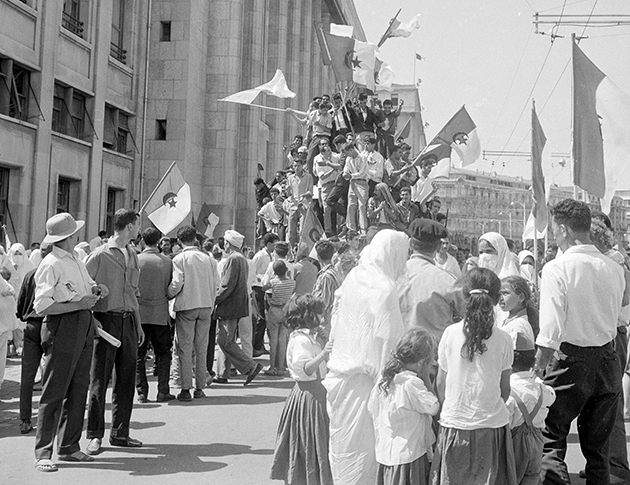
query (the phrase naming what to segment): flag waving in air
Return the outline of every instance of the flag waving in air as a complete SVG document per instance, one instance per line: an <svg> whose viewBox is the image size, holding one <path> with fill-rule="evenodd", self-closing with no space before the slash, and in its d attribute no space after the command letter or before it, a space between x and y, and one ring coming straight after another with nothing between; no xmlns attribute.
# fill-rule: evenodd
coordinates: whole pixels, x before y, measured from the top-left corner
<svg viewBox="0 0 630 485"><path fill-rule="evenodd" d="M359 41L350 37L340 36L324 32L325 50L324 56L329 59L338 82L349 81L365 86L371 90L375 90L375 76L377 45Z"/></svg>
<svg viewBox="0 0 630 485"><path fill-rule="evenodd" d="M262 93L281 98L293 98L297 95L289 89L284 75L280 69L278 69L275 74L272 80L260 86L247 90L235 93L219 100L221 101L232 102L242 104L251 104L258 95Z"/></svg>
<svg viewBox="0 0 630 485"><path fill-rule="evenodd" d="M533 103L532 108L532 146L531 150L532 158L532 187L533 199L532 214L535 219L536 230L541 233L547 226L547 208L545 192L545 181L543 172L542 157L544 148L547 140L535 110L535 106Z"/></svg>
<svg viewBox="0 0 630 485"><path fill-rule="evenodd" d="M463 106L449 121L427 146L429 147L436 145L446 145L451 147L458 155L461 161L460 167L472 164L478 159L481 154L481 147L479 138L477 132L476 126L464 106Z"/></svg>
<svg viewBox="0 0 630 485"><path fill-rule="evenodd" d="M388 38L397 37L408 37L416 30L420 28L420 14L416 15L410 22L402 23L396 19L400 11L395 16L391 21L388 27L378 43L378 47L381 47Z"/></svg>
<svg viewBox="0 0 630 485"><path fill-rule="evenodd" d="M610 206L616 190L630 189L630 97L616 86L582 51L577 45L573 42L573 147L574 165L573 182L578 186L601 199L602 209L605 213L610 213Z"/></svg>
<svg viewBox="0 0 630 485"><path fill-rule="evenodd" d="M145 210L149 218L153 223L162 233L167 234L174 229L185 220L191 210L191 198L190 187L185 181L175 162L173 162L145 203L141 210Z"/></svg>

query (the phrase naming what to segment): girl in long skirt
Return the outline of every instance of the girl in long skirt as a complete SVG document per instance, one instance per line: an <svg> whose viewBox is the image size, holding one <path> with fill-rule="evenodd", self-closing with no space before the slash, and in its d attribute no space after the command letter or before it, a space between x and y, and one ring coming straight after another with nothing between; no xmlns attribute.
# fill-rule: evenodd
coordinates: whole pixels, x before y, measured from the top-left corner
<svg viewBox="0 0 630 485"><path fill-rule="evenodd" d="M296 384L286 401L280 420L276 441L271 475L272 479L284 480L288 484L313 485L333 485L328 457L329 421L326 409L326 391L321 382L326 373L326 364L332 345L329 341L323 349L316 337L319 326L324 324L324 302L310 294L299 296L293 296L286 306L286 323L292 331L287 348L287 363L289 371Z"/></svg>
<svg viewBox="0 0 630 485"><path fill-rule="evenodd" d="M378 464L377 485L427 485L429 474L428 452L435 442L435 436L431 428L432 422L431 416L439 412L439 403L437 398L430 390L432 386L429 375L434 364L437 345L434 337L427 330L416 328L408 331L401 336L390 359L383 370L381 381L374 387L369 400L368 409L373 418L376 441L376 457Z"/></svg>
<svg viewBox="0 0 630 485"><path fill-rule="evenodd" d="M509 425L509 412L505 402L510 394L510 378L513 355L512 340L508 333L496 327L494 309L500 298L501 283L496 274L486 268L477 268L465 274L463 282L463 292L468 301L465 319L461 322L450 326L445 331L439 345L437 387L438 395L443 403L440 419L440 429L437 448L431 471L431 484L436 485L516 485L515 461Z"/></svg>

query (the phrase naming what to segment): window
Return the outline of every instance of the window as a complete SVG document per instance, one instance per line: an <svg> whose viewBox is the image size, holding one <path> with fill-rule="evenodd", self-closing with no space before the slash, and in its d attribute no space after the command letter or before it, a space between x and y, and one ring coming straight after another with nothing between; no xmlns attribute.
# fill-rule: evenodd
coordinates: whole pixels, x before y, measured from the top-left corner
<svg viewBox="0 0 630 485"><path fill-rule="evenodd" d="M5 225L8 221L8 215L9 211L8 208L9 186L9 180L10 170L5 168L0 168L0 225Z"/></svg>
<svg viewBox="0 0 630 485"><path fill-rule="evenodd" d="M56 213L70 212L70 186L71 182L66 179L59 178L58 183L57 198L56 209Z"/></svg>
<svg viewBox="0 0 630 485"><path fill-rule="evenodd" d="M171 23L172 22L168 21L167 22L163 21L162 23L161 21L161 32L160 41L166 42L170 42L171 40Z"/></svg>
<svg viewBox="0 0 630 485"><path fill-rule="evenodd" d="M87 107L88 100L87 96L74 88L55 83L53 99L52 130L61 133L81 139L95 135L94 127L88 112ZM86 119L90 127L86 130Z"/></svg>
<svg viewBox="0 0 630 485"><path fill-rule="evenodd" d="M62 15L62 26L66 29L79 37L83 38L83 27L84 23L80 21L81 5L81 0L65 0Z"/></svg>
<svg viewBox="0 0 630 485"><path fill-rule="evenodd" d="M166 140L167 138L167 120L163 119L159 120L156 120L156 140Z"/></svg>
<svg viewBox="0 0 630 485"><path fill-rule="evenodd" d="M114 0L113 3L112 22L111 43L110 55L122 63L126 63L126 55L127 51L123 49L124 43L125 8L125 0Z"/></svg>
<svg viewBox="0 0 630 485"><path fill-rule="evenodd" d="M130 115L110 105L106 105L105 110L105 121L103 147L125 154L134 150L129 147L129 138L135 147L135 142L129 128Z"/></svg>
<svg viewBox="0 0 630 485"><path fill-rule="evenodd" d="M31 72L16 63L11 59L0 59L0 100L0 113L26 122L29 118L29 103L32 92L30 81Z"/></svg>
<svg viewBox="0 0 630 485"><path fill-rule="evenodd" d="M114 233L114 215L118 207L118 198L121 191L112 188L108 188L107 194L106 213L106 225L105 229L109 235Z"/></svg>

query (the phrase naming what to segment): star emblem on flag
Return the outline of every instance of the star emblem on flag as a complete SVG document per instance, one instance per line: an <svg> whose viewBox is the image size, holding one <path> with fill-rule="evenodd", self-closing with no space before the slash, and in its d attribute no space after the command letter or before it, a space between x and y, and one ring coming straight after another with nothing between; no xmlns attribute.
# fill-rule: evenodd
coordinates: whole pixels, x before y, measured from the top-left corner
<svg viewBox="0 0 630 485"><path fill-rule="evenodd" d="M356 51L352 50L353 51L348 51L345 56L345 63L346 65L349 69L354 70L361 67L361 62L356 54Z"/></svg>
<svg viewBox="0 0 630 485"><path fill-rule="evenodd" d="M457 144L458 145L467 145L468 137L468 135L464 132L457 132L453 137L453 142Z"/></svg>
<svg viewBox="0 0 630 485"><path fill-rule="evenodd" d="M165 193L163 200L163 204L164 206L168 205L170 209L171 208L176 207L177 203L177 194L173 193L174 192L170 192L166 194Z"/></svg>

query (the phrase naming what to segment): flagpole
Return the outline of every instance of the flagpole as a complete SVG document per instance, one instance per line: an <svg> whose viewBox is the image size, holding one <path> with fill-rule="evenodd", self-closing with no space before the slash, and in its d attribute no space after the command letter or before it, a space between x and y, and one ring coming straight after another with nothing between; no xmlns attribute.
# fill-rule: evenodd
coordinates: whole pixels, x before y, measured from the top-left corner
<svg viewBox="0 0 630 485"><path fill-rule="evenodd" d="M574 78L574 74L571 77L571 91L572 95L571 104L570 129L571 135L571 163L572 167L573 197L576 200L578 200L578 189L575 183L575 155L574 136L573 129L574 131L573 121L574 113L575 95ZM575 43L576 37L575 33L572 33L571 36L572 48L573 52L573 44ZM574 62L573 58L571 62Z"/></svg>
<svg viewBox="0 0 630 485"><path fill-rule="evenodd" d="M391 27L396 20L402 9L399 9L394 18L391 19L389 24L385 32L376 46L380 48L385 41L386 41L388 37L387 36L391 33L390 31Z"/></svg>
<svg viewBox="0 0 630 485"><path fill-rule="evenodd" d="M536 216L534 209L534 204L532 204L532 211L534 231L534 258L535 272L536 268L538 259L538 234ZM533 118L535 111L535 101L536 100L532 99L532 119L531 142L531 149L532 171L533 176L534 153L534 143L533 122ZM534 279L534 285L537 290L538 288L538 280L537 275ZM532 184L533 182L533 177L532 178Z"/></svg>
<svg viewBox="0 0 630 485"><path fill-rule="evenodd" d="M153 196L157 191L168 175L175 165L176 165L176 161L173 161L154 189L140 209L139 213L142 213L147 205L148 201L150 201Z"/></svg>

